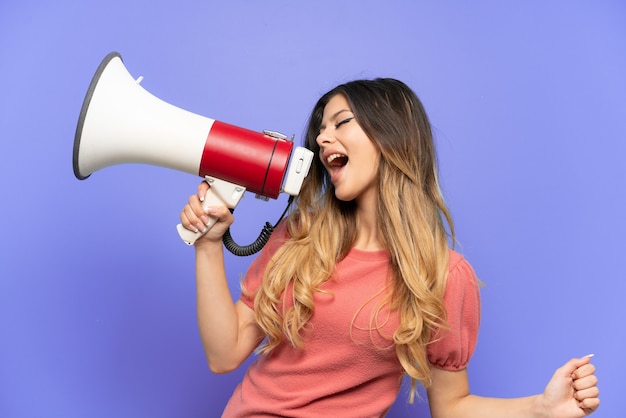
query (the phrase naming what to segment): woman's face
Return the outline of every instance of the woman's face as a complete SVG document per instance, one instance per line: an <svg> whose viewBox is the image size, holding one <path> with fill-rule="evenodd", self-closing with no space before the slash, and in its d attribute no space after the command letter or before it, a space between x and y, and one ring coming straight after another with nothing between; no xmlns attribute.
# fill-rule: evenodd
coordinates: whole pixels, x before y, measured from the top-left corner
<svg viewBox="0 0 626 418"><path fill-rule="evenodd" d="M377 180L380 158L380 152L365 133L355 118L346 98L340 94L336 94L325 106L317 142L320 148L320 158L330 177L335 189L335 196L342 201L348 201L355 200L360 204L365 202L374 204L377 197Z"/></svg>

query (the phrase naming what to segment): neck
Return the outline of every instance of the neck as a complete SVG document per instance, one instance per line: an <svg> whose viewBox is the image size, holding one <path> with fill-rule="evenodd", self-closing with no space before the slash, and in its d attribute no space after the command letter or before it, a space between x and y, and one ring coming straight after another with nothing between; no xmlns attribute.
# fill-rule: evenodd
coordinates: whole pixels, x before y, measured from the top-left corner
<svg viewBox="0 0 626 418"><path fill-rule="evenodd" d="M360 250L367 251L376 251L385 249L380 239L378 229L378 219L376 213L376 201L371 202L357 202L357 223L358 233L353 247Z"/></svg>

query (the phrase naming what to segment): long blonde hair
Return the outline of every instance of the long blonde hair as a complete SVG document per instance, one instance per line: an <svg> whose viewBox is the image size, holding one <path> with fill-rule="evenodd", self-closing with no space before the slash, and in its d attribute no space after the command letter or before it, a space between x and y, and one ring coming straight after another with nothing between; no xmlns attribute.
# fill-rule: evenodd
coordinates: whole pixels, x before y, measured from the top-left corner
<svg viewBox="0 0 626 418"><path fill-rule="evenodd" d="M453 224L439 187L435 150L429 121L421 103L413 91L402 82L392 79L356 80L339 86L320 98L311 115L307 132L306 146L318 155L319 147L316 141L325 105L334 95L341 94L346 98L360 126L381 152L378 182L379 197L377 207L379 233L388 252L392 274L392 287L384 302L399 313L400 324L393 336L397 356L403 368L412 380L411 402L414 396L416 380L428 387L430 380L430 370L426 349L435 331L446 327L446 315L443 297L448 269L448 239L454 240ZM334 188L321 162L316 157L295 204L295 209L287 219L288 241L280 247L268 265L260 288L255 297L255 310L258 323L268 336L260 351L269 353L285 339L296 348L303 345L302 333L314 310L313 296L334 271L336 263L348 253L357 236L357 223L354 203L339 201L334 194ZM282 303L285 290L293 284L293 305Z"/></svg>

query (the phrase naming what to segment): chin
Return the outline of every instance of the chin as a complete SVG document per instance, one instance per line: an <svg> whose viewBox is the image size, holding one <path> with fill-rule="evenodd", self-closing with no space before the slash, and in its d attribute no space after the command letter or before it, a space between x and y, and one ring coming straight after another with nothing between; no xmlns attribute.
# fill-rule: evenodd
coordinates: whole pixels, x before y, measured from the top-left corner
<svg viewBox="0 0 626 418"><path fill-rule="evenodd" d="M339 200L343 202L350 202L354 200L355 198L355 196L351 195L347 195L339 193L335 189L335 197Z"/></svg>

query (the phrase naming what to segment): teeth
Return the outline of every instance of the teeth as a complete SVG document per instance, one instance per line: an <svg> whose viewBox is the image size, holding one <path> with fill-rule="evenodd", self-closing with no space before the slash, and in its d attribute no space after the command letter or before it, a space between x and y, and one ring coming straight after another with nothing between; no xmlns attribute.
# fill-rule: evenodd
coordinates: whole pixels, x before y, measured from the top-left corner
<svg viewBox="0 0 626 418"><path fill-rule="evenodd" d="M337 154L331 154L331 155L327 157L327 163L329 164L337 158L343 157L343 155L341 154L335 153Z"/></svg>

